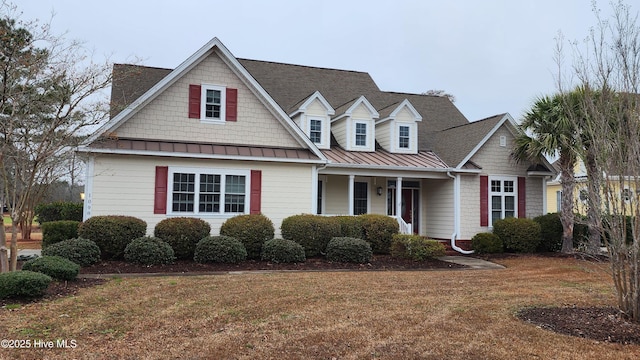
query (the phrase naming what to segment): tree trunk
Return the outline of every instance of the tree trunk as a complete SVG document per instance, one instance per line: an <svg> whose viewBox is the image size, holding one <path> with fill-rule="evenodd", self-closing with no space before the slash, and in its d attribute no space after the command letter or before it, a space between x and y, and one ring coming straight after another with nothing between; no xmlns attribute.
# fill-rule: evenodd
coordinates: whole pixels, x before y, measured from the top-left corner
<svg viewBox="0 0 640 360"><path fill-rule="evenodd" d="M565 154L561 153L559 163L561 170L561 184L562 188L561 207L560 219L563 227L562 244L561 252L566 254L573 253L573 231L574 225L573 202L573 194L575 186L575 179L573 169L575 158L569 154Z"/></svg>
<svg viewBox="0 0 640 360"><path fill-rule="evenodd" d="M10 271L16 271L17 269L17 251L18 253L17 244L17 240L18 226L17 226L15 221L12 220L12 232L10 246Z"/></svg>
<svg viewBox="0 0 640 360"><path fill-rule="evenodd" d="M594 154L588 151L586 158L586 164L588 183L588 189L589 197L587 215L587 222L589 233L589 239L587 245L587 252L591 254L596 254L600 253L601 241L602 217L601 219L602 199L601 189L602 181L602 175L598 168Z"/></svg>
<svg viewBox="0 0 640 360"><path fill-rule="evenodd" d="M0 228L0 273L8 272L9 270L8 252L6 240L6 233L4 224L4 220L3 223L1 230Z"/></svg>

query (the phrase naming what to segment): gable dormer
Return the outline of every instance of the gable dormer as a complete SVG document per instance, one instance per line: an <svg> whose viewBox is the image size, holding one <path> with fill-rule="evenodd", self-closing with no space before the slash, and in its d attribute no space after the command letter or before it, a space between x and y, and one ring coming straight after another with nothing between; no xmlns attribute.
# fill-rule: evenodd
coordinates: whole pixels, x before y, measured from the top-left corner
<svg viewBox="0 0 640 360"><path fill-rule="evenodd" d="M375 120L379 118L379 114L371 104L364 96L360 97L345 104L336 109L336 115L331 121L331 130L336 140L342 147L348 151L362 151L371 152L375 151Z"/></svg>
<svg viewBox="0 0 640 360"><path fill-rule="evenodd" d="M318 90L306 99L305 99L295 111L289 115L291 118L319 149L330 149L330 144L331 127L330 118L335 114L335 110L321 94Z"/></svg>
<svg viewBox="0 0 640 360"><path fill-rule="evenodd" d="M418 150L418 129L417 122L422 121L422 117L408 100L406 99L400 103L391 105L386 108L380 110L380 114L381 119L377 121L375 127L376 139L383 148L388 151L394 153L417 154Z"/></svg>

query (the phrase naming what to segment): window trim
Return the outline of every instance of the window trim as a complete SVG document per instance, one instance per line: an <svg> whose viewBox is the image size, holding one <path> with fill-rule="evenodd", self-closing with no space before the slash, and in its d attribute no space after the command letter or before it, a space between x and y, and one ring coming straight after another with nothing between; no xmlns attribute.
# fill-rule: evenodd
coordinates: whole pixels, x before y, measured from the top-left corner
<svg viewBox="0 0 640 360"><path fill-rule="evenodd" d="M356 148L361 149L365 149L369 148L369 143L371 135L370 125L370 121L360 120L354 120L353 123L353 147ZM357 132L358 124L361 124L365 126L365 141L364 145L358 145L357 143L357 139L359 134Z"/></svg>
<svg viewBox="0 0 640 360"><path fill-rule="evenodd" d="M326 119L325 119L321 117L307 117L307 128L308 132L307 133L310 140L317 146L321 147L326 146L325 133L325 127ZM312 132L311 125L312 121L319 121L320 123L320 142L314 142L311 135L311 130Z"/></svg>
<svg viewBox="0 0 640 360"><path fill-rule="evenodd" d="M224 124L226 120L226 87L218 85L206 84L201 84L200 107L200 119L202 123ZM220 91L220 118L210 118L206 117L206 96L207 90L211 90Z"/></svg>
<svg viewBox="0 0 640 360"><path fill-rule="evenodd" d="M354 181L353 188L354 192L353 193L353 197L351 200L353 203L353 207L354 215L356 215L355 203L356 191L355 192L356 183L362 183L366 184L366 197L367 195L366 202L367 202L366 207L366 212L363 214L370 214L371 212L371 179L369 178L355 178Z"/></svg>
<svg viewBox="0 0 640 360"><path fill-rule="evenodd" d="M408 151L412 150L411 132L411 126L408 124L404 124L402 123L397 125L397 134L396 138L397 144L397 149L401 151ZM407 128L408 132L407 136L406 137L402 137L401 132L401 128L404 128L402 127ZM406 138L407 142L407 146L406 147L402 147L402 141L400 141L404 138Z"/></svg>
<svg viewBox="0 0 640 360"><path fill-rule="evenodd" d="M493 196L501 196L501 219L505 219L505 196L512 196L514 201L513 216L517 218L519 213L518 204L519 199L518 194L518 176L488 176L487 192L488 198L487 204L488 206L487 213L488 211L488 225L492 228L494 223L493 214L493 204L492 202ZM509 181L513 182L513 192L504 192L504 181ZM501 185L501 192L494 192L492 189L492 181L500 181Z"/></svg>
<svg viewBox="0 0 640 360"><path fill-rule="evenodd" d="M169 167L167 186L167 208L166 215L171 216L187 216L210 217L230 217L242 214L249 214L251 206L251 171L242 169L206 168L182 167ZM188 212L173 211L173 197L174 183L173 179L175 173L180 173L195 174L194 195L194 211ZM220 175L221 180L220 185L220 207L219 212L200 212L199 208L200 194L200 174L215 175ZM224 212L225 204L226 188L225 190L226 178L228 175L235 176L245 176L245 185L244 194L245 198L244 207L244 212Z"/></svg>

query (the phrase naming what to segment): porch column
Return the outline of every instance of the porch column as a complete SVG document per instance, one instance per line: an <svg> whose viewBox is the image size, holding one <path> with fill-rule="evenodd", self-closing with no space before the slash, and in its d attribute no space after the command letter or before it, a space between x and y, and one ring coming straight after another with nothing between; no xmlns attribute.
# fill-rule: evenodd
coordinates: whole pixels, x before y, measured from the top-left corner
<svg viewBox="0 0 640 360"><path fill-rule="evenodd" d="M354 215L354 189L355 175L349 175L348 192L348 202L349 206L348 207L349 215Z"/></svg>
<svg viewBox="0 0 640 360"><path fill-rule="evenodd" d="M396 180L396 205L395 203L396 211L396 215L398 218L402 218L402 177L398 177Z"/></svg>

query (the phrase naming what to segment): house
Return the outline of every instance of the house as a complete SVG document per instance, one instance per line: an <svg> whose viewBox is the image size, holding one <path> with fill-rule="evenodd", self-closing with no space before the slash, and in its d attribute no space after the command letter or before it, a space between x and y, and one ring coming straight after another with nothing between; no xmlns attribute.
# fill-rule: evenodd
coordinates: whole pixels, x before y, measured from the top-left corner
<svg viewBox="0 0 640 360"><path fill-rule="evenodd" d="M554 174L550 164L516 164L511 157L512 142L518 130L510 114L501 114L470 123L447 97L381 91L368 73L294 65L237 58L215 37L174 70L115 64L112 94L112 118L79 148L88 158L84 216L123 214L139 217L147 222L151 231L160 220L174 216L194 216L210 222L214 235L225 220L238 214L263 213L273 221L277 232L283 219L291 215L305 213L353 215L367 213L385 214L397 218L403 232L420 234L452 243L455 250L479 232L490 231L494 220L511 216L532 217L542 214L545 209L546 178Z"/></svg>

